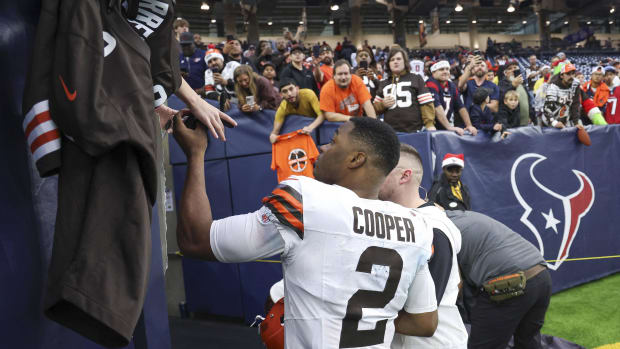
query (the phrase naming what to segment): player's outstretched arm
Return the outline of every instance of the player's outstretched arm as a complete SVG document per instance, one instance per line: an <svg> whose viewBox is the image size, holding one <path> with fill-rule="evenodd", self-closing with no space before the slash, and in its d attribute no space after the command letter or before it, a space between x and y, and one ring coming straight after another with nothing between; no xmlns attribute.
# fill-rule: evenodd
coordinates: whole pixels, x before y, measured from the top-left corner
<svg viewBox="0 0 620 349"><path fill-rule="evenodd" d="M183 191L179 206L179 214L177 228L177 239L180 250L185 256L210 260L216 260L210 245L210 231L213 220L209 200L206 194L204 167L204 157L207 146L207 137L203 126L199 123L195 130L187 128L183 122L181 113L177 113L174 118L173 133L175 138L186 155L188 162L187 172Z"/></svg>
<svg viewBox="0 0 620 349"><path fill-rule="evenodd" d="M438 324L438 320L437 309L431 312L415 314L408 313L402 309L394 323L396 332L409 336L428 337L433 336Z"/></svg>

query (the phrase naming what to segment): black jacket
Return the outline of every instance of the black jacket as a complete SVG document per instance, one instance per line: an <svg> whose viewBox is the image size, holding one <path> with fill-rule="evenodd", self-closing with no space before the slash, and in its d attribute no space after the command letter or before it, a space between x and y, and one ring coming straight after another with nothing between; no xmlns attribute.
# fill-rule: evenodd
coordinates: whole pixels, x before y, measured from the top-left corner
<svg viewBox="0 0 620 349"><path fill-rule="evenodd" d="M434 181L434 182L429 193L429 200L438 204L447 210L471 210L469 190L466 185L461 182L462 187L461 192L463 199L462 201L455 197L452 192L450 185L445 175L442 173L439 179Z"/></svg>
<svg viewBox="0 0 620 349"><path fill-rule="evenodd" d="M504 129L519 127L520 125L520 113L518 107L513 110L509 109L503 102L501 102L498 111L496 115L497 117L497 121L502 124Z"/></svg>

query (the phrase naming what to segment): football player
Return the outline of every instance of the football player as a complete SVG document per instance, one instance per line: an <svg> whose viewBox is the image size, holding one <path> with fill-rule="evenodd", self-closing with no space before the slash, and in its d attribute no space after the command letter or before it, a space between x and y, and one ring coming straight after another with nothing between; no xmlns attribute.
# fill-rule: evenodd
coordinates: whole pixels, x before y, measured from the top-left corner
<svg viewBox="0 0 620 349"><path fill-rule="evenodd" d="M258 211L214 221L205 188L204 157L207 141L202 126L190 131L177 116L174 125L174 136L188 158L188 169L180 204L177 236L180 249L185 256L224 262L247 262L281 253L285 290L285 348L389 348L395 332L417 336L432 336L437 325L435 288L427 265L431 254L432 232L421 215L394 203L376 200L381 186L399 160L399 142L393 130L384 123L370 118L353 118L338 129L330 144L322 146L322 153L315 164L314 179L303 177L291 177L283 182L266 198Z"/></svg>

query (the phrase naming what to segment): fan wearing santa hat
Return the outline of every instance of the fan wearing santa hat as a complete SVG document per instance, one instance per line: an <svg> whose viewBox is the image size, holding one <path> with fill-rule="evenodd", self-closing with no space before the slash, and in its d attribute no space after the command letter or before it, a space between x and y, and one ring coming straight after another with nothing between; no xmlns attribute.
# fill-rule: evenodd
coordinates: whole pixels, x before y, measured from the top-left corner
<svg viewBox="0 0 620 349"><path fill-rule="evenodd" d="M461 181L461 177L464 166L464 154L453 154L449 153L444 156L442 163L442 172L439 178L435 180L429 193L429 200L438 204L447 210L470 210L470 197L468 188Z"/></svg>

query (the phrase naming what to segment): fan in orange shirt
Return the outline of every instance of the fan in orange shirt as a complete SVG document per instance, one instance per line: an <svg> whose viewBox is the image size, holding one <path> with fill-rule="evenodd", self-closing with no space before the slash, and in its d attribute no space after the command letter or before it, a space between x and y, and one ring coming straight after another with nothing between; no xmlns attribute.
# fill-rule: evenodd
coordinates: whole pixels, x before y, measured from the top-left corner
<svg viewBox="0 0 620 349"><path fill-rule="evenodd" d="M364 112L369 117L376 118L376 114L373 106L371 102L371 96L360 77L351 74L351 65L345 60L338 60L334 66L334 78L325 84L321 90L320 97L320 108L324 113L325 118L329 121L347 121L353 116L362 116Z"/></svg>

